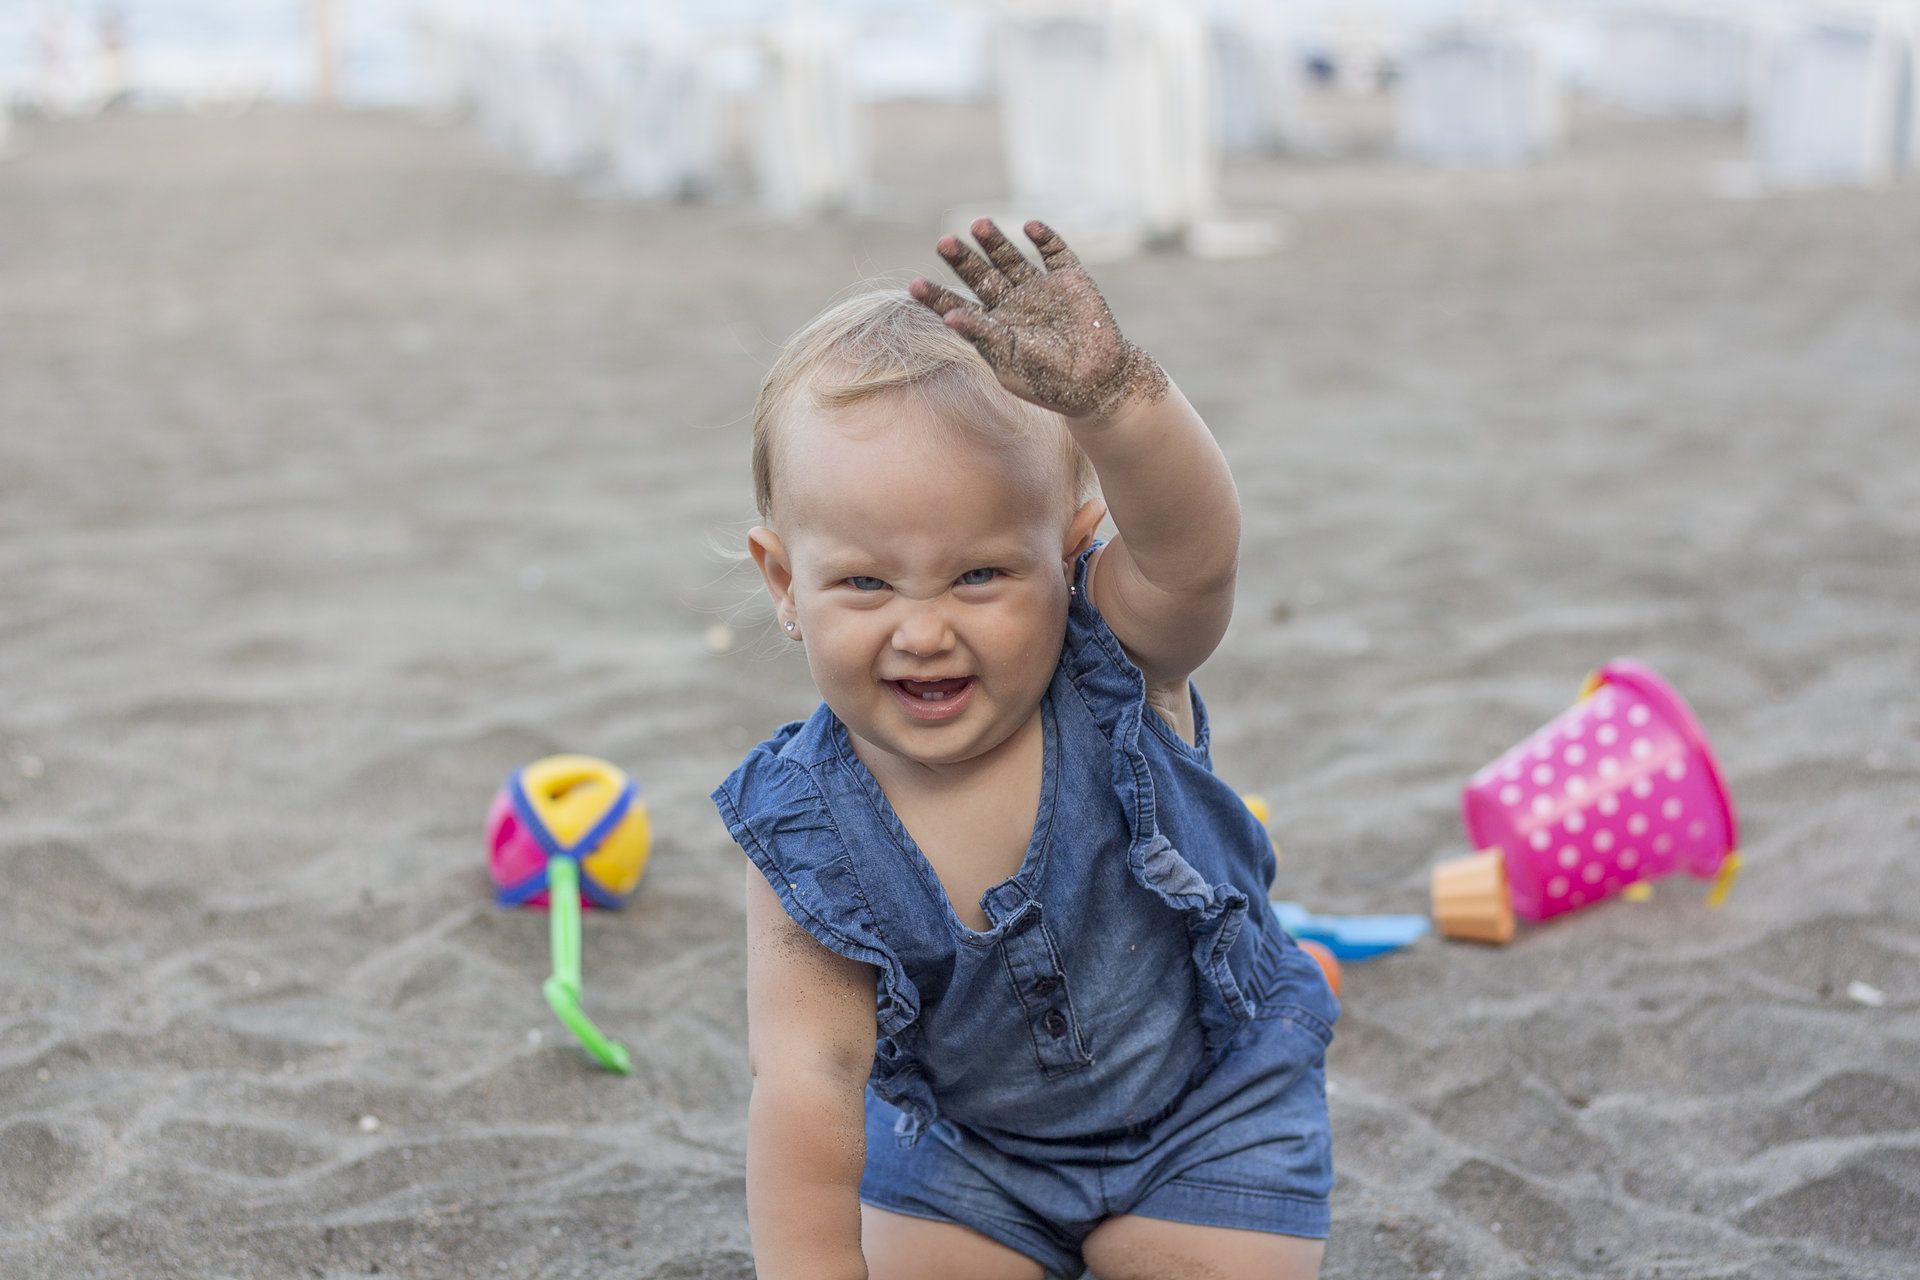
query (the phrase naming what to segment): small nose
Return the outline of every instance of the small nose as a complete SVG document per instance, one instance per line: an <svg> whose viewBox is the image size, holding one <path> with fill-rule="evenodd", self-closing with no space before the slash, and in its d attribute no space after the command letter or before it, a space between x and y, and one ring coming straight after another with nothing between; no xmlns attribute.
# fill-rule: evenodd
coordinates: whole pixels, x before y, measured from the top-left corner
<svg viewBox="0 0 1920 1280"><path fill-rule="evenodd" d="M934 602L909 602L904 605L903 615L897 622L892 641L894 649L919 657L930 656L952 648L954 640L943 610Z"/></svg>

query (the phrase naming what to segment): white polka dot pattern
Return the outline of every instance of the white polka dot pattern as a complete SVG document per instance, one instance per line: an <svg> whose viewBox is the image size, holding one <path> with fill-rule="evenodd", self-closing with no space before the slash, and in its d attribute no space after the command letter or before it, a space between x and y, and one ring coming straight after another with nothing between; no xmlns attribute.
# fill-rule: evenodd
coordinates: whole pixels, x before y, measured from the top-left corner
<svg viewBox="0 0 1920 1280"><path fill-rule="evenodd" d="M1476 774L1462 795L1468 835L1477 848L1503 848L1516 912L1535 921L1595 902L1636 882L1680 870L1711 876L1732 847L1732 808L1703 740L1682 701L1658 676L1637 664L1620 662L1603 669L1599 686L1574 707Z"/></svg>

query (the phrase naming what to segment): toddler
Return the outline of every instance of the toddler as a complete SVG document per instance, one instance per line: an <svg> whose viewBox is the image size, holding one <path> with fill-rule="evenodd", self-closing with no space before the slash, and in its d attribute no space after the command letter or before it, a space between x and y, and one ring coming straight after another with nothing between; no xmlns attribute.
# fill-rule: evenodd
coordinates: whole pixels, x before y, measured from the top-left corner
<svg viewBox="0 0 1920 1280"><path fill-rule="evenodd" d="M713 797L748 858L749 1216L759 1275L927 1280L1096 1276L1099 1280L1312 1277L1318 1272L1332 1177L1322 1064L1338 1008L1318 969L1280 929L1265 903L1275 864L1265 831L1210 767L1206 712L1188 677L1216 647L1231 614L1239 529L1234 483L1208 428L1156 363L1122 336L1095 285L1057 234L1028 222L1040 266L984 219L971 229L985 256L947 236L937 249L978 300L917 279L907 293L873 293L833 307L794 337L776 360L755 410L753 460L760 524L748 538L783 631L802 644L824 705L754 749ZM1102 544L1095 529L1109 513L1118 532Z"/></svg>

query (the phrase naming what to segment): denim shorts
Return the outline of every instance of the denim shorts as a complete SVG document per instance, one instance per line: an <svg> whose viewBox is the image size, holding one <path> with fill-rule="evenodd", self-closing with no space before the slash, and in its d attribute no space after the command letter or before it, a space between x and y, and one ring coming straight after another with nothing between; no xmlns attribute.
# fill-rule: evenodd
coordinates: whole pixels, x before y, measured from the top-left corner
<svg viewBox="0 0 1920 1280"><path fill-rule="evenodd" d="M1106 1217L1129 1214L1186 1223L1324 1238L1330 1226L1331 1140L1325 1096L1324 1059L1332 1028L1313 1012L1292 1004L1267 1008L1238 1034L1229 1053L1162 1117L1131 1129L1071 1140L1034 1140L938 1120L909 1148L895 1142L896 1109L869 1093L866 1101L867 1161L859 1197L867 1204L900 1214L967 1226L1040 1262L1052 1276L1079 1277L1084 1270L1080 1244Z"/></svg>

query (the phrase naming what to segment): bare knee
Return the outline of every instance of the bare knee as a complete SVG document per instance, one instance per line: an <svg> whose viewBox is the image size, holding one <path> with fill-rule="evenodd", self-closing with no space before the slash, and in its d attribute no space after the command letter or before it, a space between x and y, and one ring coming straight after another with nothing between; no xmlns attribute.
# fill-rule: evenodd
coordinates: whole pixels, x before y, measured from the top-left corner
<svg viewBox="0 0 1920 1280"><path fill-rule="evenodd" d="M1091 1233L1083 1246L1083 1255L1096 1280L1316 1280L1324 1250L1324 1241L1265 1232L1202 1226L1128 1215L1109 1219Z"/></svg>

